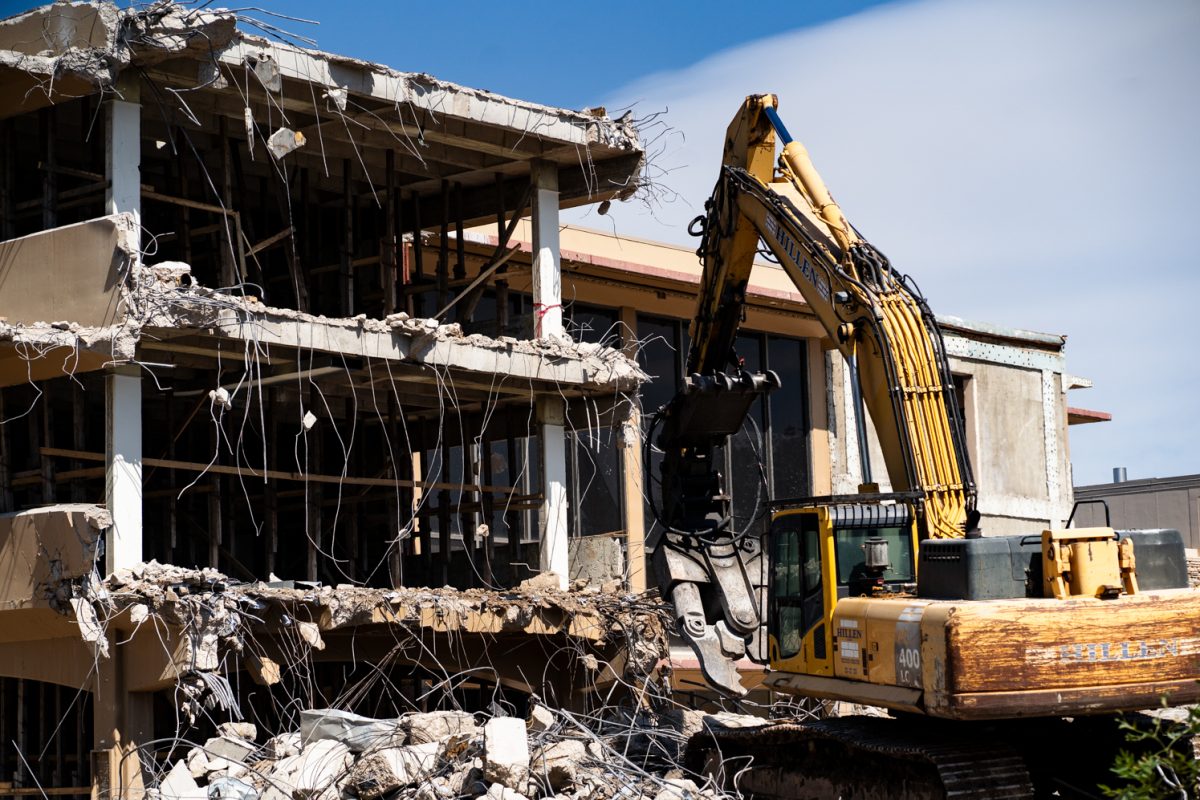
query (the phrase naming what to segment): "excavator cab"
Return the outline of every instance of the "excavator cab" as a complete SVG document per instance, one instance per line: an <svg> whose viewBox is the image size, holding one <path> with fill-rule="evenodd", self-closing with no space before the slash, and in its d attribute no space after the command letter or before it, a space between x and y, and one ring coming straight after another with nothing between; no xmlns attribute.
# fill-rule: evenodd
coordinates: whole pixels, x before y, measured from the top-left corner
<svg viewBox="0 0 1200 800"><path fill-rule="evenodd" d="M767 629L769 659L773 670L796 671L811 675L832 675L835 642L845 648L854 636L834 629L833 614L838 601L848 597L897 597L915 594L917 529L912 507L906 502L866 502L861 495L853 499L823 498L818 502L776 508L767 537L769 560Z"/></svg>

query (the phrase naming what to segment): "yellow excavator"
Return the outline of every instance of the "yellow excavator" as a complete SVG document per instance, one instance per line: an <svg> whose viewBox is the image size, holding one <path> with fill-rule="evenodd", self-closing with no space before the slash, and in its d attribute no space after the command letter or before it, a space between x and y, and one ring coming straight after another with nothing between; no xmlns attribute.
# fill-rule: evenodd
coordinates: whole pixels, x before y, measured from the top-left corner
<svg viewBox="0 0 1200 800"><path fill-rule="evenodd" d="M787 134L773 95L748 96L727 130L720 180L690 231L701 238L702 284L682 389L654 418L650 441L662 451L660 498L653 510L664 531L653 556L657 580L710 685L731 697L744 693L736 663L745 658L767 665L766 687L800 697L852 702L891 710L889 720L836 720L729 733L719 741L722 762L740 754L747 762L736 771L740 790L762 796L844 795L1024 797L1036 791L1089 792L1108 765L1076 752L1108 735L1093 723L1112 713L1200 702L1200 592L1189 588L1182 540L1177 530L1116 531L1111 526L1034 531L1024 536L982 537L961 419L939 325L915 284L852 227L822 181L803 146ZM717 456L728 437L741 429L752 402L780 385L774 373L748 373L734 349L752 266L762 243L793 282L848 363L860 427L869 410L893 491L881 494L868 475L855 496L773 499L760 526L737 531Z"/></svg>

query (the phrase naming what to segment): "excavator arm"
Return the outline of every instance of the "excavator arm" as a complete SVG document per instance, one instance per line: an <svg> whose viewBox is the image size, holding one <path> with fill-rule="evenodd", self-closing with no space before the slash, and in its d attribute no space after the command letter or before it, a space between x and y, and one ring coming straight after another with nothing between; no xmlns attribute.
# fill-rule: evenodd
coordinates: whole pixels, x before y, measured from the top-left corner
<svg viewBox="0 0 1200 800"><path fill-rule="evenodd" d="M921 538L957 537L974 521L974 491L947 360L938 324L912 281L896 272L886 258L854 230L830 195L802 145L791 138L778 118L773 94L748 97L728 128L720 177L702 215L693 222L690 231L701 238L702 284L687 362L688 375L680 392L657 414L655 444L662 450L661 505L655 512L665 531L654 554L656 575L665 595L674 602L682 633L699 658L703 673L713 686L729 694L743 694L734 662L744 657L765 663L766 564L760 529L734 530L729 499L716 457L728 436L739 431L754 399L780 385L776 375L747 373L733 349L742 319L751 269L761 241L777 260L851 367L851 378L874 423L893 490L913 493Z"/></svg>

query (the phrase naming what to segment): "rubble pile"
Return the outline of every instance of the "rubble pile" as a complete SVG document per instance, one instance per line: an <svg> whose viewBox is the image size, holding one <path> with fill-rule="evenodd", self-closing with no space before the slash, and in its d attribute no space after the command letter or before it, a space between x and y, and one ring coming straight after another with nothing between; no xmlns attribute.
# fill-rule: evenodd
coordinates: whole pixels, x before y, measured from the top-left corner
<svg viewBox="0 0 1200 800"><path fill-rule="evenodd" d="M552 798L694 800L723 797L722 792L698 776L686 776L676 761L690 735L702 735L706 725L768 725L767 720L726 714L710 715L679 710L654 717L642 714L635 724L583 724L574 715L536 704L527 718L475 715L461 711L414 712L392 719L373 719L334 709L300 711L299 729L259 741L254 724L228 722L218 727L216 736L169 762L148 796L163 800L378 800L382 798L521 800ZM648 755L657 748L660 758Z"/></svg>

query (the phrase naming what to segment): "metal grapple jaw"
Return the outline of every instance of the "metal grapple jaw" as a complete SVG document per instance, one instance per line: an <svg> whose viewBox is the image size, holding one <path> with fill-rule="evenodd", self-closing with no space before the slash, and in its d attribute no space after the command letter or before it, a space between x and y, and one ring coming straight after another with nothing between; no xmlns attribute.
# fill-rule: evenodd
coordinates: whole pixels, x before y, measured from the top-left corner
<svg viewBox="0 0 1200 800"><path fill-rule="evenodd" d="M680 634L696 655L703 675L712 687L729 696L739 697L747 693L740 680L737 663L745 659L764 664L767 658L764 611L766 596L764 562L758 537L744 537L737 546L728 539L699 543L669 533L664 536L654 554L654 568L660 585L674 605Z"/></svg>
<svg viewBox="0 0 1200 800"><path fill-rule="evenodd" d="M739 678L737 663L746 658L762 663L766 661L765 608L766 578L760 531L733 531L730 502L714 451L730 436L739 431L752 404L763 394L781 386L775 372L692 375L666 409L663 429L657 443L664 453L661 476L664 533L654 553L654 569L664 597L674 604L680 633L696 655L705 678L717 690L734 697L746 694Z"/></svg>

